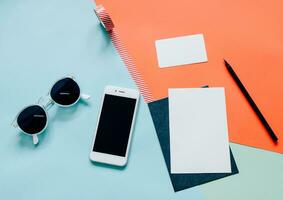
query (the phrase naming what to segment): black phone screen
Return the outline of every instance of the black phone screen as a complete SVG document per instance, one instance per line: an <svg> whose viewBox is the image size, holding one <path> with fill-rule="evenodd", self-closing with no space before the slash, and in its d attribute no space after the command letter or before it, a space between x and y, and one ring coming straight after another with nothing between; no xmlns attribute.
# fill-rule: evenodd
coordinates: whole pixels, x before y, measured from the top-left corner
<svg viewBox="0 0 283 200"><path fill-rule="evenodd" d="M136 99L125 97L123 97L106 94L104 100L97 129L96 137L94 143L93 147L93 151L125 157L129 139L131 128L133 118L136 104Z"/></svg>

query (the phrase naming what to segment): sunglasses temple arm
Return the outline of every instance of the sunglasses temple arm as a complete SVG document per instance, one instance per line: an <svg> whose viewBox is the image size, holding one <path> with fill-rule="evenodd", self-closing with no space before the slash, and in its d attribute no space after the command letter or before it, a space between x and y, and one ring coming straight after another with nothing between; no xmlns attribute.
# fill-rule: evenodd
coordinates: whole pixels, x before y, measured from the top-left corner
<svg viewBox="0 0 283 200"><path fill-rule="evenodd" d="M12 121L11 126L12 126L16 128L18 127L18 124L16 122L16 118Z"/></svg>
<svg viewBox="0 0 283 200"><path fill-rule="evenodd" d="M36 135L34 135L32 136L34 145L37 145L39 141L38 138L38 136Z"/></svg>
<svg viewBox="0 0 283 200"><path fill-rule="evenodd" d="M83 94L83 93L79 96L84 100L89 100L91 96L87 94Z"/></svg>
<svg viewBox="0 0 283 200"><path fill-rule="evenodd" d="M11 126L15 128L19 127L18 126L17 120L18 116L18 114L13 120L11 123Z"/></svg>

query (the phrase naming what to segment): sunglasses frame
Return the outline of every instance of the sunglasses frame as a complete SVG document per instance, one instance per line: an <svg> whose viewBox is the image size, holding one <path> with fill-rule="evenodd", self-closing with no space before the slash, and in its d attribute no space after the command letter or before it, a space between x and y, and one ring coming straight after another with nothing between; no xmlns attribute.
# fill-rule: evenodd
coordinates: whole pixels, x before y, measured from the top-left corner
<svg viewBox="0 0 283 200"><path fill-rule="evenodd" d="M90 95L82 93L79 85L74 76L66 76L64 77L63 77L54 82L54 83L48 93L45 97L40 97L37 103L36 104L32 104L25 107L21 110L18 113L12 123L12 126L19 129L24 134L30 136L32 136L34 145L37 145L39 142L38 135L39 135L45 131L48 125L49 118L48 113L47 111L55 104L59 106L59 107L63 107L65 108L70 107L76 104L80 100L88 100L90 97ZM32 134L26 132L21 129L17 122L17 120L21 112L27 108L33 106L37 106L41 107L44 111L46 116L46 124L45 126L40 132ZM50 94L51 91L55 84L61 80L62 80L66 78L70 78L74 81L75 81L78 86L80 91L80 95L77 100L73 103L69 105L64 105L60 104L53 100ZM47 99L49 100L44 104L44 102L41 103L42 100L44 100Z"/></svg>

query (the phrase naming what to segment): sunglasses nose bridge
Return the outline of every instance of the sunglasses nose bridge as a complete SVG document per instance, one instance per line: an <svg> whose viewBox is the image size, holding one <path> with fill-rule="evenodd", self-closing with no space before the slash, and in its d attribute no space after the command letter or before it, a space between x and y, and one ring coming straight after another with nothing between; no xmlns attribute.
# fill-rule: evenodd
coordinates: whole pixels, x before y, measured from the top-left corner
<svg viewBox="0 0 283 200"><path fill-rule="evenodd" d="M38 103L40 105L43 107L45 107L43 108L47 110L54 104L54 100L50 97L49 92L46 96L42 97L39 98Z"/></svg>

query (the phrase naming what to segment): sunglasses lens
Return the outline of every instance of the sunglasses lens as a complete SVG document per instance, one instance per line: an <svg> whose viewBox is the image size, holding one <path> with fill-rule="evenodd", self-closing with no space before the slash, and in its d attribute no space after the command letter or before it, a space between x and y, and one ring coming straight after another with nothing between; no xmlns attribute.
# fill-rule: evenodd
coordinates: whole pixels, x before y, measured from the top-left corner
<svg viewBox="0 0 283 200"><path fill-rule="evenodd" d="M17 123L18 125L25 133L30 134L35 134L40 132L46 127L47 121L47 116L45 110L41 107L37 105L33 105L26 108L20 113L17 119Z"/></svg>
<svg viewBox="0 0 283 200"><path fill-rule="evenodd" d="M52 99L58 104L66 106L74 104L79 98L80 96L80 89L78 85L73 79L69 78L64 78L55 83L51 90L50 94Z"/></svg>

